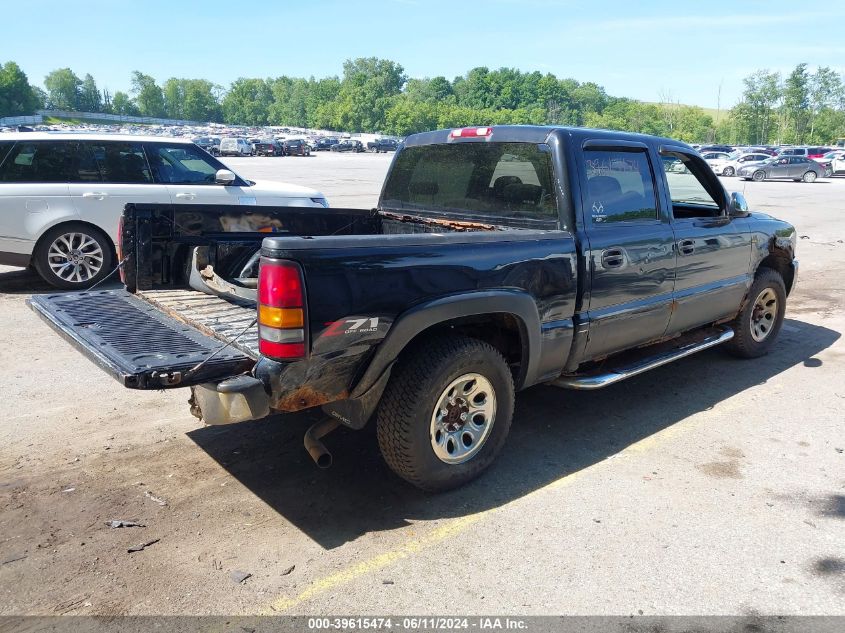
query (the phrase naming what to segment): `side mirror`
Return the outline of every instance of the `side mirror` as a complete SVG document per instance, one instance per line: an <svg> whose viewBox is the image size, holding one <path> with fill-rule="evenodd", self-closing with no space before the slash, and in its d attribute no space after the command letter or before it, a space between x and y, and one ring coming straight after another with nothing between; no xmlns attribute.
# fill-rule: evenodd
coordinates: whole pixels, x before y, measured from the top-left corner
<svg viewBox="0 0 845 633"><path fill-rule="evenodd" d="M748 216L748 204L743 194L737 192L733 192L730 197L730 216L743 217Z"/></svg>
<svg viewBox="0 0 845 633"><path fill-rule="evenodd" d="M236 179L236 175L232 171L225 169L221 169L216 172L215 179L215 183L221 185L228 186L232 184Z"/></svg>

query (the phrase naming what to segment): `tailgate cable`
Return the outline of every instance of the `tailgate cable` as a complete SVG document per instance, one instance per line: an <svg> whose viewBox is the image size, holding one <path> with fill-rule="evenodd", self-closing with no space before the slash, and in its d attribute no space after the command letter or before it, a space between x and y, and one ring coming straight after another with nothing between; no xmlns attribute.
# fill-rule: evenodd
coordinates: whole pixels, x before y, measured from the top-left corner
<svg viewBox="0 0 845 633"><path fill-rule="evenodd" d="M182 379L187 379L192 375L200 370L204 365L218 354L233 344L251 329L257 322L258 317L256 316L239 334L217 349L207 357L193 367L186 371Z"/></svg>
<svg viewBox="0 0 845 633"><path fill-rule="evenodd" d="M128 255L122 259L115 268L99 281L84 291L85 292L89 292L93 290L110 278L116 272L121 269L128 260L129 256Z"/></svg>

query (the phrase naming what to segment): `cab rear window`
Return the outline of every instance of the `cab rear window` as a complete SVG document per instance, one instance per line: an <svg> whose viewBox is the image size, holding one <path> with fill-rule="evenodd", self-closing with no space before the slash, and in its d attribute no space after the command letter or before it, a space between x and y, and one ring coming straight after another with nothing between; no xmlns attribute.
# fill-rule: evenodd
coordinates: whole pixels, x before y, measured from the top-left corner
<svg viewBox="0 0 845 633"><path fill-rule="evenodd" d="M510 220L557 224L558 214L553 187L551 156L547 146L528 143L450 143L406 148L399 154L386 182L381 204L385 209L471 215L482 221L494 223Z"/></svg>

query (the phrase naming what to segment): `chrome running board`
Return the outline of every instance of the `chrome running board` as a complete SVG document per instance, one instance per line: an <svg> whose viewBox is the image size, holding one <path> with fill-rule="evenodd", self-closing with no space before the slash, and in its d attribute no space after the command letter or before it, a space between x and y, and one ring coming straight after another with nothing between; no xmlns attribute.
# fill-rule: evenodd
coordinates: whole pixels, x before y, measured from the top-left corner
<svg viewBox="0 0 845 633"><path fill-rule="evenodd" d="M595 373L564 375L548 383L554 386L571 389L586 390L593 390L605 387L701 351L731 340L734 336L734 331L726 327L721 327L715 330L709 330L707 335L702 338L700 334L691 341L682 342L686 339L678 339L675 346L667 351L661 351L650 356Z"/></svg>

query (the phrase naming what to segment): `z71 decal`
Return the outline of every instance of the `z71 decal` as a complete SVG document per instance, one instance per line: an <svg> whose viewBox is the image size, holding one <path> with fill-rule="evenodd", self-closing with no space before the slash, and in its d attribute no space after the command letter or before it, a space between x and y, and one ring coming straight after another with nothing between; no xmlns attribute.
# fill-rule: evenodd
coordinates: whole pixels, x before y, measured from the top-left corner
<svg viewBox="0 0 845 633"><path fill-rule="evenodd" d="M322 336L335 336L343 334L352 334L374 332L378 332L379 317L367 317L363 318L355 318L337 321L327 324L329 326Z"/></svg>

